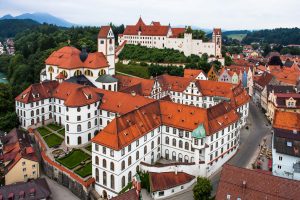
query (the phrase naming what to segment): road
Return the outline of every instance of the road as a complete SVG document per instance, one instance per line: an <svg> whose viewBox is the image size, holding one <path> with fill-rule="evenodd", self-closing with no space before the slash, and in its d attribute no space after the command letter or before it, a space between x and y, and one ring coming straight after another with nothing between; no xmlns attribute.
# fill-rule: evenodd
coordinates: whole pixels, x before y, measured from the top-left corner
<svg viewBox="0 0 300 200"><path fill-rule="evenodd" d="M230 160L226 163L236 166L240 167L247 168L256 155L257 154L258 146L261 142L267 135L271 133L271 126L262 112L255 104L250 101L249 114L247 123L249 128L248 130L244 128L241 131L241 137L240 146L235 156ZM220 176L220 171L212 176L211 180L213 187L213 193L215 195L218 184Z"/></svg>

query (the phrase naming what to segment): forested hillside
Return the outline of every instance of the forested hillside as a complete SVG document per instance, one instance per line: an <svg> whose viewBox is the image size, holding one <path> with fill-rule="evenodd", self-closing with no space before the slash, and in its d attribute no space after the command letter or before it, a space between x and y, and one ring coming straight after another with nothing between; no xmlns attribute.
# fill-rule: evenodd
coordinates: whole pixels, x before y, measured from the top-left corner
<svg viewBox="0 0 300 200"><path fill-rule="evenodd" d="M16 34L28 29L29 30L40 25L38 22L28 19L2 19L4 20L0 20L0 41L6 38L13 37L15 37Z"/></svg>
<svg viewBox="0 0 300 200"><path fill-rule="evenodd" d="M242 43L246 44L250 44L254 42L265 43L271 44L272 43L283 45L296 44L300 44L300 29L298 28L276 28L278 29L267 30L263 30L255 31L248 33L246 37L242 40Z"/></svg>

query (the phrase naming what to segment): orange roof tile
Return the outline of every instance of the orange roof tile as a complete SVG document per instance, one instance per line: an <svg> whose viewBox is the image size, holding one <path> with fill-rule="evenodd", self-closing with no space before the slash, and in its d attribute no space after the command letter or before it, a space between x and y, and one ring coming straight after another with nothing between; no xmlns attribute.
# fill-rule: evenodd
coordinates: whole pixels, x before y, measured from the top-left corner
<svg viewBox="0 0 300 200"><path fill-rule="evenodd" d="M107 38L109 32L111 28L110 26L102 26L100 29L98 36L98 38Z"/></svg>
<svg viewBox="0 0 300 200"><path fill-rule="evenodd" d="M187 78L196 78L201 72L205 77L206 75L203 70L189 69L184 69L184 77Z"/></svg>
<svg viewBox="0 0 300 200"><path fill-rule="evenodd" d="M274 116L273 123L273 127L276 128L284 129L289 130L296 130L300 131L300 113L288 112L277 110L276 109Z"/></svg>

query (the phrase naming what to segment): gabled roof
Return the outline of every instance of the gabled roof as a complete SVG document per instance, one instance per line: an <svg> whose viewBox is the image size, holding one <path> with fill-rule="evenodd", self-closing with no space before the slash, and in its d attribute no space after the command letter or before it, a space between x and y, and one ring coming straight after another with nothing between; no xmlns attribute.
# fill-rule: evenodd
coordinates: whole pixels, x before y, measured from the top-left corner
<svg viewBox="0 0 300 200"><path fill-rule="evenodd" d="M244 199L258 199L279 200L294 199L298 199L300 195L300 186L299 181L292 180L275 176L273 176L270 172L266 172L261 170L253 170L242 168L236 167L231 165L225 164L222 169L221 176L216 196L216 200L221 200L228 199L229 194L231 199L235 199L239 198Z"/></svg>
<svg viewBox="0 0 300 200"><path fill-rule="evenodd" d="M271 81L273 78L274 77L270 74L266 72L262 74L256 82L257 84L263 88L267 86Z"/></svg>
<svg viewBox="0 0 300 200"><path fill-rule="evenodd" d="M68 69L86 68L95 69L107 67L109 66L108 62L106 58L102 52L89 53L87 57L83 62L80 58L81 51L75 48L75 47L66 46L54 52L46 59L45 64L50 65L58 66L59 68Z"/></svg>
<svg viewBox="0 0 300 200"><path fill-rule="evenodd" d="M151 192L161 191L176 187L177 186L183 185L190 182L194 179L195 179L195 176L182 172L177 172L177 174L176 174L173 172L164 172L158 173L150 172L149 175Z"/></svg>
<svg viewBox="0 0 300 200"><path fill-rule="evenodd" d="M98 34L98 38L107 38L109 32L111 28L110 26L102 26L100 29L99 33Z"/></svg>
<svg viewBox="0 0 300 200"><path fill-rule="evenodd" d="M184 69L184 77L187 78L195 78L202 73L206 78L206 75L203 70L191 69Z"/></svg>
<svg viewBox="0 0 300 200"><path fill-rule="evenodd" d="M300 138L299 131L294 132L294 131L289 130L281 129L274 128L274 131L273 148L277 150L275 151L278 153L284 154L297 157L300 157Z"/></svg>
<svg viewBox="0 0 300 200"><path fill-rule="evenodd" d="M118 79L115 78L110 75L106 74L104 74L100 76L96 79L96 82L107 83L111 83L118 82Z"/></svg>
<svg viewBox="0 0 300 200"><path fill-rule="evenodd" d="M136 189L134 188L129 190L128 191L118 195L118 196L112 198L109 200L138 200L140 199Z"/></svg>

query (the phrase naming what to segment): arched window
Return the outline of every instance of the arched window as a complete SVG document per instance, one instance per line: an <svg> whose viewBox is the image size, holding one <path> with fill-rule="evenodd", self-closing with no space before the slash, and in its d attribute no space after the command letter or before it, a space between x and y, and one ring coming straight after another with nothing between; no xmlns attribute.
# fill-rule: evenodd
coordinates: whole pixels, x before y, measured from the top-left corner
<svg viewBox="0 0 300 200"><path fill-rule="evenodd" d="M39 115L39 109L36 110L36 115Z"/></svg>
<svg viewBox="0 0 300 200"><path fill-rule="evenodd" d="M172 160L175 161L176 161L176 152L174 150L172 153Z"/></svg>
<svg viewBox="0 0 300 200"><path fill-rule="evenodd" d="M64 69L61 73L63 74L66 79L68 76L68 74Z"/></svg>
<svg viewBox="0 0 300 200"><path fill-rule="evenodd" d="M88 133L88 141L92 140L91 139L91 133Z"/></svg>
<svg viewBox="0 0 300 200"><path fill-rule="evenodd" d="M44 108L42 108L41 112L44 113Z"/></svg>
<svg viewBox="0 0 300 200"><path fill-rule="evenodd" d="M112 91L111 90L111 85L109 85L108 88L108 90Z"/></svg>
<svg viewBox="0 0 300 200"><path fill-rule="evenodd" d="M189 159L187 155L185 155L184 160L185 163L188 163Z"/></svg>
<svg viewBox="0 0 300 200"><path fill-rule="evenodd" d="M49 66L48 71L48 72L53 73L54 71L53 67L51 66Z"/></svg>
<svg viewBox="0 0 300 200"><path fill-rule="evenodd" d="M81 136L79 136L78 139L78 144L79 146L82 142Z"/></svg>
<svg viewBox="0 0 300 200"><path fill-rule="evenodd" d="M50 112L52 108L50 104L49 106L49 110Z"/></svg>
<svg viewBox="0 0 300 200"><path fill-rule="evenodd" d="M125 168L125 161L123 160L121 164L121 170L124 170Z"/></svg>
<svg viewBox="0 0 300 200"><path fill-rule="evenodd" d="M77 125L77 132L81 132L81 125Z"/></svg>
<svg viewBox="0 0 300 200"><path fill-rule="evenodd" d="M189 150L189 143L187 142L185 142L185 149L188 150Z"/></svg>
<svg viewBox="0 0 300 200"><path fill-rule="evenodd" d="M32 109L31 113L31 117L35 116L34 115L34 111Z"/></svg>
<svg viewBox="0 0 300 200"><path fill-rule="evenodd" d="M84 74L87 76L93 76L93 72L90 70L85 70Z"/></svg>
<svg viewBox="0 0 300 200"><path fill-rule="evenodd" d="M125 176L123 176L122 179L122 188L126 187L125 186Z"/></svg>
<svg viewBox="0 0 300 200"><path fill-rule="evenodd" d="M88 128L91 128L91 122L88 122Z"/></svg>
<svg viewBox="0 0 300 200"><path fill-rule="evenodd" d="M110 180L111 178L111 188L114 189L115 187L115 183L114 176L112 174Z"/></svg>
<svg viewBox="0 0 300 200"><path fill-rule="evenodd" d="M99 182L99 171L97 167L95 170L96 178L96 182Z"/></svg>
<svg viewBox="0 0 300 200"><path fill-rule="evenodd" d="M179 142L179 148L183 148L183 143L181 139Z"/></svg>
<svg viewBox="0 0 300 200"><path fill-rule="evenodd" d="M157 142L159 146L160 144L160 137L158 137Z"/></svg>
<svg viewBox="0 0 300 200"><path fill-rule="evenodd" d="M107 176L105 170L103 173L103 185L105 185L106 187L107 183Z"/></svg>
<svg viewBox="0 0 300 200"><path fill-rule="evenodd" d="M78 76L82 75L82 72L80 70L76 70L74 74L74 76Z"/></svg>
<svg viewBox="0 0 300 200"><path fill-rule="evenodd" d="M169 144L169 137L166 137L165 139L165 143L168 144Z"/></svg>
<svg viewBox="0 0 300 200"><path fill-rule="evenodd" d="M97 125L97 119L95 117L94 124Z"/></svg>
<svg viewBox="0 0 300 200"><path fill-rule="evenodd" d="M152 141L151 144L151 149L155 148L154 147L154 141Z"/></svg>
<svg viewBox="0 0 300 200"><path fill-rule="evenodd" d="M169 158L169 150L167 148L165 151L165 156L168 161Z"/></svg>
<svg viewBox="0 0 300 200"><path fill-rule="evenodd" d="M128 177L128 182L131 182L132 176L131 170L130 172L129 170Z"/></svg>
<svg viewBox="0 0 300 200"><path fill-rule="evenodd" d="M140 159L139 158L139 151L137 151L136 154L136 160Z"/></svg>
<svg viewBox="0 0 300 200"><path fill-rule="evenodd" d="M144 146L144 154L147 154L147 146Z"/></svg>
<svg viewBox="0 0 300 200"><path fill-rule="evenodd" d="M183 161L182 158L183 160L182 155L180 152L178 156L178 161L181 162Z"/></svg>
<svg viewBox="0 0 300 200"><path fill-rule="evenodd" d="M97 156L95 156L95 164L98 165L99 165L99 157Z"/></svg>
<svg viewBox="0 0 300 200"><path fill-rule="evenodd" d="M98 76L100 76L106 74L106 71L103 69L101 69L98 74Z"/></svg>
<svg viewBox="0 0 300 200"><path fill-rule="evenodd" d="M69 136L67 136L67 144L69 144Z"/></svg>
<svg viewBox="0 0 300 200"><path fill-rule="evenodd" d="M176 139L174 138L173 137L172 144L175 148L176 146Z"/></svg>
<svg viewBox="0 0 300 200"><path fill-rule="evenodd" d="M128 159L128 166L130 166L132 161L131 156L129 156Z"/></svg>
<svg viewBox="0 0 300 200"><path fill-rule="evenodd" d="M105 169L106 167L106 161L107 160L103 159L103 165L102 165Z"/></svg>
<svg viewBox="0 0 300 200"><path fill-rule="evenodd" d="M110 170L113 171L114 171L114 163L112 161L110 164Z"/></svg>

